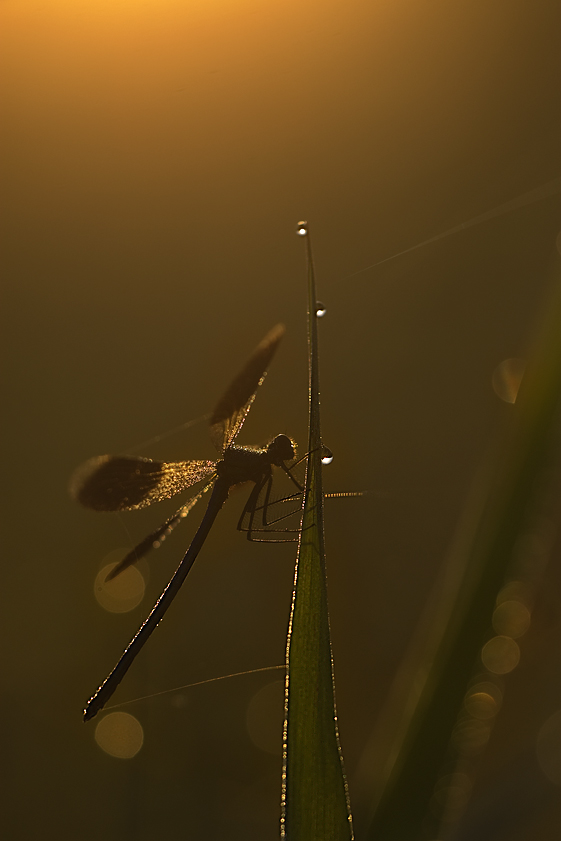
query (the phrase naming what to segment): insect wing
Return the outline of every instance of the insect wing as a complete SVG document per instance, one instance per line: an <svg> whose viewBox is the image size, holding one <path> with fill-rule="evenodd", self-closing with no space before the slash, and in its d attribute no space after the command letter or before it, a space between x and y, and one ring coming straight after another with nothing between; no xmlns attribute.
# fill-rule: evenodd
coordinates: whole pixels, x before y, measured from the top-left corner
<svg viewBox="0 0 561 841"><path fill-rule="evenodd" d="M80 504L97 511L117 511L138 509L171 497L213 474L215 469L214 461L196 461L165 463L142 458L106 455L90 459L77 469L70 483L70 493Z"/></svg>
<svg viewBox="0 0 561 841"><path fill-rule="evenodd" d="M278 345L285 331L284 326L279 324L271 330L257 347L243 369L233 381L217 405L210 419L210 431L211 439L218 452L222 453L232 444L240 430L253 401L257 390L264 378L267 369L276 351Z"/></svg>
<svg viewBox="0 0 561 841"><path fill-rule="evenodd" d="M161 543L171 532L187 515L204 494L212 487L214 481L214 477L207 482L199 492L192 497L158 528L146 537L129 552L110 572L106 577L106 581L112 580L131 565L135 563L147 554L151 550L159 547Z"/></svg>

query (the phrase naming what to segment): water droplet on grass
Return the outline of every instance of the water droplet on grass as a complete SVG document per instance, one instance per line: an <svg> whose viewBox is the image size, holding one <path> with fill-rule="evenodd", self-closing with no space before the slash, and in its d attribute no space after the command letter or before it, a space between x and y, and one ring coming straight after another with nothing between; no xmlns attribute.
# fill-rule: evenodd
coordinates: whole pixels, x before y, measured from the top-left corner
<svg viewBox="0 0 561 841"><path fill-rule="evenodd" d="M332 462L334 457L332 451L324 445L322 447L322 452L321 463L324 465L328 465Z"/></svg>

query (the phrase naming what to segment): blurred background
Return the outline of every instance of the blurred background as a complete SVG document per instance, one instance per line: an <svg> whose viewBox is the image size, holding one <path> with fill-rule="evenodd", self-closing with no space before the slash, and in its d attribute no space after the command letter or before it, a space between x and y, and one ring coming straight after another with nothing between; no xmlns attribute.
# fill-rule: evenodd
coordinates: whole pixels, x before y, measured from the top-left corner
<svg viewBox="0 0 561 841"><path fill-rule="evenodd" d="M70 501L66 486L75 467L92 455L124 452L167 460L214 457L204 421L155 439L210 410L259 340L278 321L288 330L238 441L259 444L284 431L306 446L307 397L304 242L293 234L298 219L310 220L319 293L328 311L321 323L322 426L335 460L325 471L325 490L368 490L367 497L330 503L326 513L330 608L340 728L358 839L365 837L371 801L364 757L393 679L443 564L474 475L514 409L492 388L493 373L505 359L524 358L542 302L558 273L561 57L558 1L321 0L1 0L3 281L2 288L3 500L2 638L3 826L9 839L254 839L278 838L281 760L282 672L262 672L184 689L125 706L126 719L102 715L84 726L81 709L117 659L179 562L201 518L204 502L144 565L130 592L96 600L96 575L173 511L173 503L121 516L90 513ZM293 578L294 546L251 545L234 529L245 497L240 493L225 507L180 596L119 689L115 703L224 675L283 663ZM461 828L462 838L548 841L561 831L560 765L543 760L543 743L561 747L560 548L555 549L518 666L505 680L505 697ZM486 214L487 219L388 261L392 256Z"/></svg>

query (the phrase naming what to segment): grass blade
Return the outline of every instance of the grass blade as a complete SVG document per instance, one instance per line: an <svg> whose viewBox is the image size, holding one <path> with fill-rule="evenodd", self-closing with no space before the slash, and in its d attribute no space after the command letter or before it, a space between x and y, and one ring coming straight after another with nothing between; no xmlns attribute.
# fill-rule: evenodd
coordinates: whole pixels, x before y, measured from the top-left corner
<svg viewBox="0 0 561 841"><path fill-rule="evenodd" d="M439 783L444 763L452 758L450 736L462 709L467 686L475 668L482 669L480 655L482 647L493 635L491 622L497 596L510 572L516 552L543 519L543 506L551 505L550 486L552 468L559 469L559 419L561 400L561 294L557 287L539 333L533 358L524 376L511 424L504 436L501 449L482 491L472 499L469 512L470 527L458 541L450 561L464 571L455 595L446 605L446 621L442 623L437 641L418 674L423 675L417 700L394 751L396 758L375 812L368 837L374 841L418 841L441 837L443 815L433 809L435 788Z"/></svg>
<svg viewBox="0 0 561 841"><path fill-rule="evenodd" d="M307 238L308 276L308 333L310 418L304 511L296 565L295 582L287 643L287 670L285 708L281 837L293 841L348 841L353 838L348 792L342 762L335 707L333 673L327 598L324 546L323 507L317 330L315 280L308 228L300 223L297 230Z"/></svg>

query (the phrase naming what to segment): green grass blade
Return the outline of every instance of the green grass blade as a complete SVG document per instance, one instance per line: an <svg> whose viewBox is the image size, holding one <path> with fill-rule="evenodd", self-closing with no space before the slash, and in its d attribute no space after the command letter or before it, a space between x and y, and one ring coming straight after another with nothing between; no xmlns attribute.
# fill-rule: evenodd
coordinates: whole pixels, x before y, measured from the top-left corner
<svg viewBox="0 0 561 841"><path fill-rule="evenodd" d="M561 398L561 293L557 287L540 330L533 357L525 373L509 428L504 435L501 450L482 490L471 501L469 516L471 527L458 542L450 561L464 571L460 587L446 606L447 620L442 624L439 639L425 663L426 668L417 701L395 750L396 759L375 812L368 836L373 841L423 841L439 837L439 816L429 807L445 761L450 759L450 736L461 709L468 682L476 666L481 670L480 654L483 644L493 635L491 620L498 593L509 573L517 547L540 519L543 504L549 505L546 478L552 467L558 469L559 425Z"/></svg>
<svg viewBox="0 0 561 841"><path fill-rule="evenodd" d="M308 328L310 417L309 424L309 449L302 528L298 551L293 598L287 643L287 679L285 701L285 730L283 768L283 792L281 836L289 841L348 841L353 838L349 801L340 748L335 707L333 673L327 599L324 547L320 415L315 281L309 234L306 234L308 262Z"/></svg>

